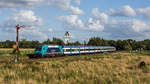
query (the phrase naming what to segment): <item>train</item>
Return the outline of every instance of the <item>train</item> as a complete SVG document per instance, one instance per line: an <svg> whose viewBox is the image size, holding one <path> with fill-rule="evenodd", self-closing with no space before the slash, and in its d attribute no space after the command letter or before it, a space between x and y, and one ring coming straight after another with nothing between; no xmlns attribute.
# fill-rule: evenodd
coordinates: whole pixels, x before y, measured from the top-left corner
<svg viewBox="0 0 150 84"><path fill-rule="evenodd" d="M116 48L112 46L69 46L53 45L43 45L36 47L34 53L32 54L28 54L29 58L37 58L46 57L61 56L70 55L74 55L89 54L93 54L107 52L112 52L116 51Z"/></svg>

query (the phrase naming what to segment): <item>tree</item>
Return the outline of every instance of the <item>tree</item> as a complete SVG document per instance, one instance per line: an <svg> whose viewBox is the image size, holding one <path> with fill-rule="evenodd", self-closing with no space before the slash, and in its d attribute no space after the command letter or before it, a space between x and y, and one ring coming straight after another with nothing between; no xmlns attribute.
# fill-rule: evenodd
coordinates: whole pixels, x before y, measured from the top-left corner
<svg viewBox="0 0 150 84"><path fill-rule="evenodd" d="M51 39L47 39L47 40L43 42L43 44L47 44L48 45L53 43L49 40Z"/></svg>
<svg viewBox="0 0 150 84"><path fill-rule="evenodd" d="M119 50L123 50L124 49L124 45L122 40L117 40L116 45L116 49Z"/></svg>
<svg viewBox="0 0 150 84"><path fill-rule="evenodd" d="M78 46L82 44L78 41L70 43L66 44L72 46Z"/></svg>
<svg viewBox="0 0 150 84"><path fill-rule="evenodd" d="M127 50L132 50L132 46L130 45L129 41L126 41L125 46L124 44L124 49Z"/></svg>
<svg viewBox="0 0 150 84"><path fill-rule="evenodd" d="M112 40L109 40L108 42L109 46L115 46L116 47L117 46L116 41Z"/></svg>
<svg viewBox="0 0 150 84"><path fill-rule="evenodd" d="M87 44L85 40L84 39L83 46L86 46Z"/></svg>
<svg viewBox="0 0 150 84"><path fill-rule="evenodd" d="M59 45L64 45L64 44L63 40L62 40L58 38L54 37L52 43L52 44Z"/></svg>
<svg viewBox="0 0 150 84"><path fill-rule="evenodd" d="M19 47L22 48L31 48L31 45L33 44L29 43L31 42L26 39L22 39L19 43Z"/></svg>
<svg viewBox="0 0 150 84"><path fill-rule="evenodd" d="M150 40L149 39L145 39L147 40L141 41L141 45L143 46L144 50L150 50Z"/></svg>
<svg viewBox="0 0 150 84"><path fill-rule="evenodd" d="M69 45L75 45L73 46L84 45L99 46L112 46L116 47L117 50L142 50L140 49L146 50L150 50L150 39L147 39L142 41L138 41L130 39L124 40L116 40L118 41L112 40L104 40L103 38L97 37L92 37L92 39L91 37L87 43L86 42L85 40L83 44L82 44L78 41L73 42L68 44ZM30 41L26 39L22 39L19 43L19 47L22 48L34 48L39 45L43 44L47 44L47 45L51 44L60 45L64 45L64 44L63 40L62 40L58 38L54 37L52 41L49 40L51 39L48 39L45 41L41 43L40 42L35 40L34 42L34 40ZM13 45L17 43L14 41L7 40L5 41L0 41L0 48L12 48Z"/></svg>
<svg viewBox="0 0 150 84"><path fill-rule="evenodd" d="M89 39L88 45L95 46L104 46L108 45L107 41L102 38L97 37L93 37Z"/></svg>
<svg viewBox="0 0 150 84"><path fill-rule="evenodd" d="M38 46L42 44L38 41L31 41L31 48L36 48L34 47Z"/></svg>

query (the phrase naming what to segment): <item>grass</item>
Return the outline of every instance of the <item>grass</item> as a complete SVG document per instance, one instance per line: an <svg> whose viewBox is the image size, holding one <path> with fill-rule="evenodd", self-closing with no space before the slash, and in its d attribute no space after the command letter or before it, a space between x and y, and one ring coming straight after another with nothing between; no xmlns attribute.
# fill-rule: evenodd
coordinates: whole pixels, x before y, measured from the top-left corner
<svg viewBox="0 0 150 84"><path fill-rule="evenodd" d="M7 49L3 48L0 48L0 62L3 61L11 61L15 59L15 54L11 54L13 53L13 49L11 48L5 48ZM20 49L20 59L28 59L28 56L27 58L26 54L30 54L33 53L34 49Z"/></svg>
<svg viewBox="0 0 150 84"><path fill-rule="evenodd" d="M47 60L37 60L31 61L25 62L27 61L21 61L17 64L13 63L4 63L0 64L0 83L9 84L149 84L150 80L150 59L149 52L144 51L144 52L137 53L139 52L136 52L131 53L127 52L107 53L92 55L81 56L83 55L65 57L59 58L50 58ZM12 56L14 55L6 53L1 53L0 56L1 57L0 60L7 60L7 57ZM28 57L24 54L31 53L29 49L30 52L24 52L24 49L20 58L21 59L28 59ZM141 61L145 61L147 65L145 66L147 67L138 68L138 66Z"/></svg>

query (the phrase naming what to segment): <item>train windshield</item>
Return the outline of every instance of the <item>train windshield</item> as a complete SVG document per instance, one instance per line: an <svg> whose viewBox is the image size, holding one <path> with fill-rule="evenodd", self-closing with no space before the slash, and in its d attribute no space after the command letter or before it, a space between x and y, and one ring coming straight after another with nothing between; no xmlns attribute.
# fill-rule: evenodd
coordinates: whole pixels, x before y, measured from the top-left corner
<svg viewBox="0 0 150 84"><path fill-rule="evenodd" d="M34 50L37 51L41 51L41 47L38 47Z"/></svg>
<svg viewBox="0 0 150 84"><path fill-rule="evenodd" d="M47 52L60 52L59 48L48 48Z"/></svg>

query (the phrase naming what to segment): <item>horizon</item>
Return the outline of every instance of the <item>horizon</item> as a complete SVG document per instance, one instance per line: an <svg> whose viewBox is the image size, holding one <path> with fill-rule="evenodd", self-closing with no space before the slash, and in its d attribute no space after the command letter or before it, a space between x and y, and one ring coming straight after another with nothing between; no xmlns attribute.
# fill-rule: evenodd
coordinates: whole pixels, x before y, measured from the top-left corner
<svg viewBox="0 0 150 84"><path fill-rule="evenodd" d="M19 41L25 40L30 41L39 41L40 43L44 43L43 42L48 40L49 39L51 41L53 41L53 38L57 38L63 41L64 43L65 41L66 40L56 37L54 37L50 39L49 38L45 40L42 41L38 40L32 40L21 38L23 39L19 39ZM80 42L82 44L85 42L83 41L88 42L89 42L90 38L94 38L95 37L91 37L87 40L81 41L76 40L72 40L68 43ZM120 40L123 41L129 40L133 40L135 39L123 39L121 40L122 39L119 39L115 40L112 41L118 41ZM0 42L10 41L14 41L15 42L17 40L11 40L7 39L9 40L0 40ZM107 39L99 37L97 37L103 39L107 41L111 41L113 39ZM135 40L137 42L141 41L150 40L150 39L145 39L141 40Z"/></svg>

